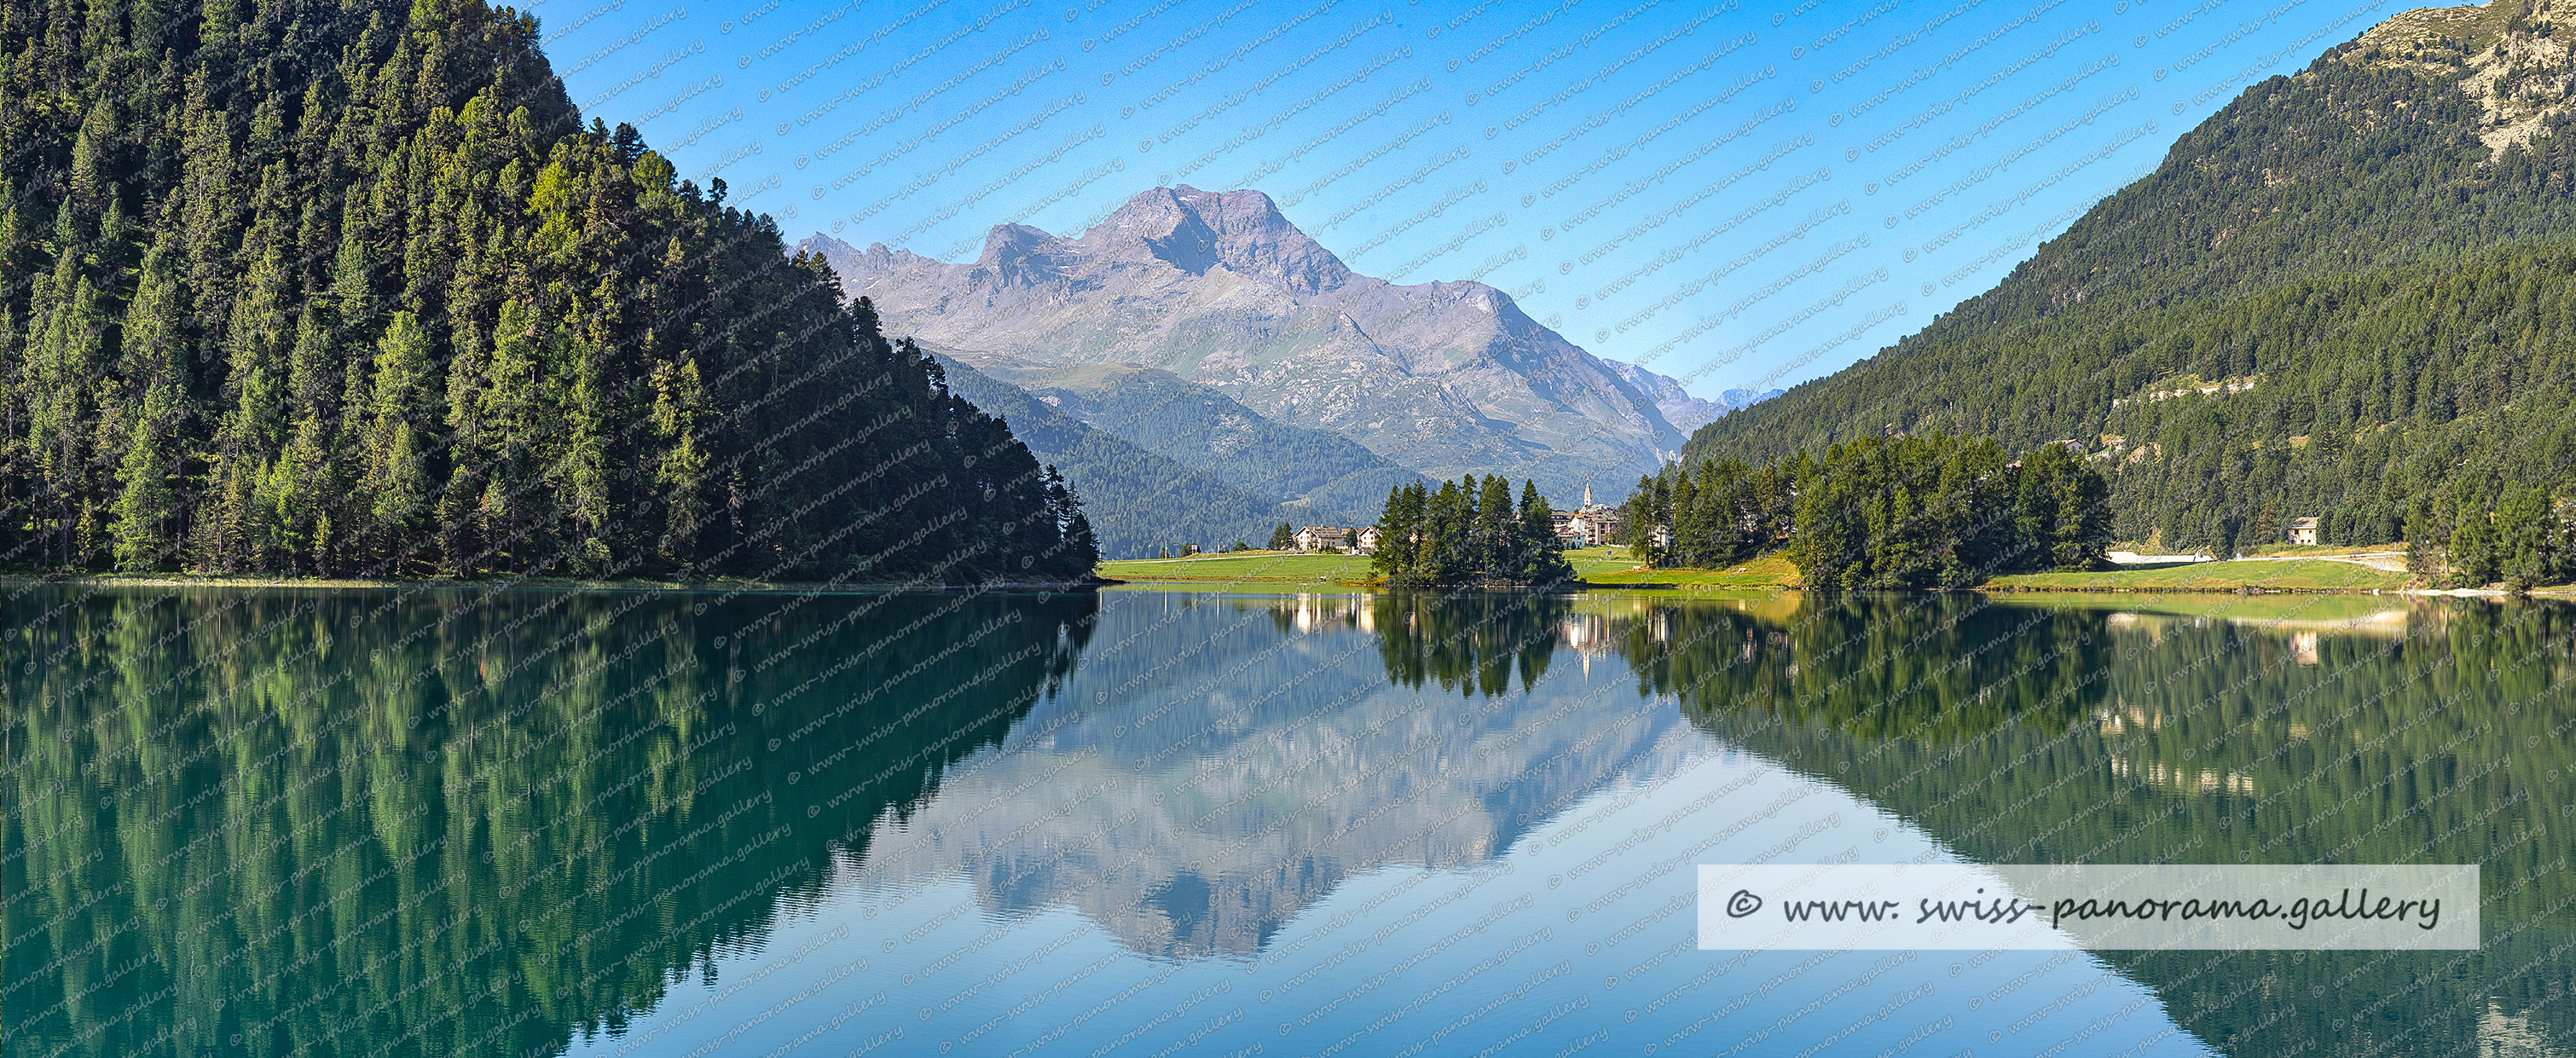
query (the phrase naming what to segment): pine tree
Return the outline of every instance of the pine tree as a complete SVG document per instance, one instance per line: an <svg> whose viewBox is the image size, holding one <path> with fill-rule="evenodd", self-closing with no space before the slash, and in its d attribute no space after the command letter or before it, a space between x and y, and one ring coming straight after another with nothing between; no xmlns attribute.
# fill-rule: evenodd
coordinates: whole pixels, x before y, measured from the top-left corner
<svg viewBox="0 0 2576 1058"><path fill-rule="evenodd" d="M1472 567L1482 579L1516 579L1524 562L1518 539L1516 518L1508 483L1499 476L1486 475L1478 487L1478 499L1474 535Z"/></svg>
<svg viewBox="0 0 2576 1058"><path fill-rule="evenodd" d="M705 412L703 392L695 360L685 360L676 367L666 364L657 367L654 374L655 403L651 414L655 432L664 449L655 473L664 509L663 527L658 544L661 556L675 568L685 568L694 562L698 529L710 509L704 494L709 464L697 427ZM1055 495L1049 496L1050 506L1062 501ZM1050 481L1057 492L1061 493L1060 481Z"/></svg>
<svg viewBox="0 0 2576 1058"><path fill-rule="evenodd" d="M2497 577L2517 592L2562 579L2565 559L2560 550L2562 534L2546 490L2537 487L2514 491L2496 508L2494 552Z"/></svg>
<svg viewBox="0 0 2576 1058"><path fill-rule="evenodd" d="M1507 480L1495 475L1478 479L1471 475L1456 482L1443 482L1436 493L1420 482L1391 488L1376 525L1381 538L1371 566L1389 585L1554 584L1572 577L1572 567L1554 546L1551 514L1532 482L1525 481L1519 509L1513 507Z"/></svg>
<svg viewBox="0 0 2576 1058"><path fill-rule="evenodd" d="M1575 575L1572 566L1557 546L1551 509L1531 480L1525 479L1520 501L1518 527L1521 556L1515 578L1524 583L1538 585L1552 585L1569 580Z"/></svg>
<svg viewBox="0 0 2576 1058"><path fill-rule="evenodd" d="M2473 501L2464 501L2459 508L2454 532L2451 539L2448 560L2455 577L2469 586L2483 586L2499 579L2502 571L2497 550L2496 528L2486 507Z"/></svg>
<svg viewBox="0 0 2576 1058"><path fill-rule="evenodd" d="M379 344L369 374L364 462L356 491L365 504L366 523L362 534L373 568L383 575L403 575L407 558L420 549L434 494L415 427L424 403L424 382L433 375L428 335L411 312L397 310Z"/></svg>
<svg viewBox="0 0 2576 1058"><path fill-rule="evenodd" d="M551 449L539 388L541 372L535 320L526 303L513 299L499 305L488 373L472 398L472 410L457 412L463 444L456 456L462 464L484 466L487 483L474 511L484 538L490 542L493 563L528 569L527 559L543 551L548 539L541 533L545 510L540 470Z"/></svg>
<svg viewBox="0 0 2576 1058"><path fill-rule="evenodd" d="M120 491L115 502L114 549L118 569L134 571L166 568L175 553L178 536L176 523L181 501L175 483L177 465L169 427L177 418L168 405L175 399L174 388L163 384L148 393L119 468Z"/></svg>
<svg viewBox="0 0 2576 1058"><path fill-rule="evenodd" d="M52 302L35 327L36 337L28 356L26 394L29 399L27 448L33 458L39 504L53 525L50 559L58 566L72 568L85 564L100 545L100 510L104 497L93 472L96 460L119 439L93 438L91 430L106 381L105 321L94 285L72 266L75 256L66 252L46 288L38 293L39 303Z"/></svg>
<svg viewBox="0 0 2576 1058"><path fill-rule="evenodd" d="M1409 574L1414 565L1414 540L1418 533L1419 511L1410 505L1416 485L1392 485L1375 526L1379 534L1379 545L1370 562L1375 576L1392 582Z"/></svg>
<svg viewBox="0 0 2576 1058"><path fill-rule="evenodd" d="M1623 506L1623 542L1638 564L1653 567L1669 564L1669 556L1662 542L1663 534L1669 532L1671 499L1670 490L1660 475L1642 475Z"/></svg>

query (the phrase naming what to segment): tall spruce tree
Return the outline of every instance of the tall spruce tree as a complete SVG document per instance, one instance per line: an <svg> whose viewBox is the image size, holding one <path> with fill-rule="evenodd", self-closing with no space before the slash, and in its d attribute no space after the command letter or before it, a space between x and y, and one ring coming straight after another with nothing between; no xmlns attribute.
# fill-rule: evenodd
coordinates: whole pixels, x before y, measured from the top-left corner
<svg viewBox="0 0 2576 1058"><path fill-rule="evenodd" d="M2485 504L2472 500L2461 503L2449 549L2448 561L2455 578L2469 586L2483 586L2499 579L2503 569L2497 546L2497 535L2490 511Z"/></svg>
<svg viewBox="0 0 2576 1058"><path fill-rule="evenodd" d="M2518 591L2562 580L2565 575L2562 534L2546 491L2537 487L2515 491L2499 504L2495 513L2495 563L2500 580Z"/></svg>

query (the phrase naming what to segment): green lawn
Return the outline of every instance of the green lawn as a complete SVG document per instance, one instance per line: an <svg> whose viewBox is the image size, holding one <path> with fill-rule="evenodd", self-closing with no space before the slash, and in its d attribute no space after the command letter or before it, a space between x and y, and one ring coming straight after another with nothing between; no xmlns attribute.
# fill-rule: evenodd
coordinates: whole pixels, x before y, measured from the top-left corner
<svg viewBox="0 0 2576 1058"><path fill-rule="evenodd" d="M1585 581L1598 585L1669 585L1688 588L1792 588L1800 584L1798 571L1778 551L1726 569L1686 569L1676 568L1630 571L1632 564L1624 562L1596 571L1584 571Z"/></svg>
<svg viewBox="0 0 2576 1058"><path fill-rule="evenodd" d="M1562 552L1572 565L1578 576L1591 580L1600 575L1623 573L1636 566L1635 560L1627 556L1625 548L1611 545L1570 550Z"/></svg>
<svg viewBox="0 0 2576 1058"><path fill-rule="evenodd" d="M1362 583L1373 576L1368 555L1257 551L1231 554L1208 554L1176 559L1130 560L1103 562L1098 573L1108 579L1135 582L1242 583Z"/></svg>
<svg viewBox="0 0 2576 1058"><path fill-rule="evenodd" d="M2150 568L2063 573L2012 574L1993 578L1984 587L1991 589L2103 591L2231 591L2243 588L2339 591L2390 590L2407 586L2410 575L2352 563L2318 560L2283 561L2233 561L2169 565Z"/></svg>

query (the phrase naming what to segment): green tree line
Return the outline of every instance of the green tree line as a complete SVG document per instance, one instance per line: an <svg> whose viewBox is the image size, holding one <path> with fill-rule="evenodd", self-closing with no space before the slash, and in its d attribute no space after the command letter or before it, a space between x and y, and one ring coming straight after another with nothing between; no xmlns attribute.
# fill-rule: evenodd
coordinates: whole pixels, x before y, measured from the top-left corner
<svg viewBox="0 0 2576 1058"><path fill-rule="evenodd" d="M1573 568L1557 547L1551 509L1532 481L1525 480L1516 509L1506 479L1489 474L1480 480L1469 474L1456 482L1443 481L1435 492L1422 482L1392 487L1376 526L1380 535L1372 566L1388 583L1403 585L1461 585L1491 583L1550 586L1573 578Z"/></svg>
<svg viewBox="0 0 2576 1058"><path fill-rule="evenodd" d="M726 204L721 179L699 189L627 126L584 125L540 51L535 18L475 1L0 0L0 395L0 567L23 570L183 569L293 574L866 577L1079 576L1093 565L1093 542L1074 495L997 421L949 394L938 367L907 342L888 342L865 301L845 308L826 265L784 255L773 220Z"/></svg>
<svg viewBox="0 0 2576 1058"><path fill-rule="evenodd" d="M2059 445L2043 445L2019 461L2010 461L1990 438L1869 437L1829 446L1820 460L1799 452L1753 471L1740 459L1702 459L1696 473L1677 463L1641 480L1624 507L1626 543L1641 562L1656 566L1722 567L1779 548L1810 587L1840 589L1965 588L1998 573L2036 569L2085 569L2101 561L2110 538L2109 487L2102 474Z"/></svg>

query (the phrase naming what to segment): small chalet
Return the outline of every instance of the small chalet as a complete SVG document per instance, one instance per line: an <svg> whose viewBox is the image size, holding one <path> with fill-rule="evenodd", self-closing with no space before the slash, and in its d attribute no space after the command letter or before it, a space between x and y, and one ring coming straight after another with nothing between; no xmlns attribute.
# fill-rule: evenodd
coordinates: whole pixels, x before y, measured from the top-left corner
<svg viewBox="0 0 2576 1058"><path fill-rule="evenodd" d="M2289 542L2294 545L2314 545L2318 543L2319 518L2311 517L2294 519L2289 523L2288 536Z"/></svg>

